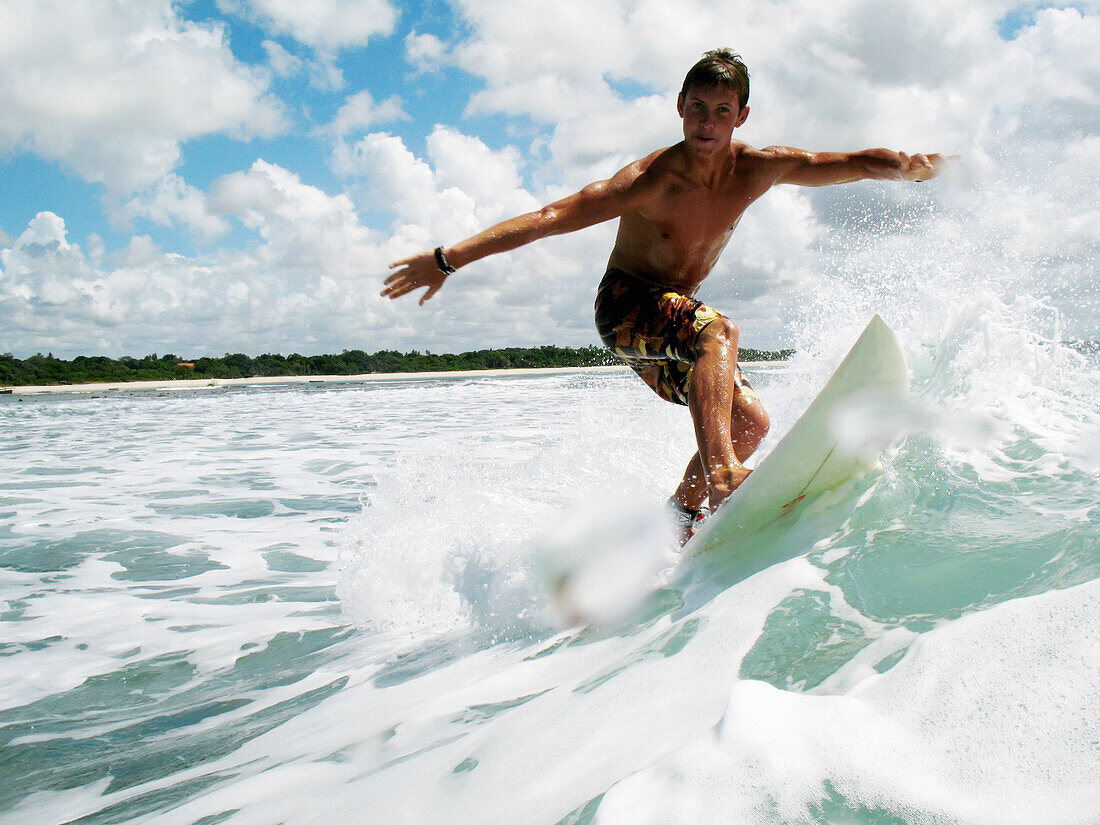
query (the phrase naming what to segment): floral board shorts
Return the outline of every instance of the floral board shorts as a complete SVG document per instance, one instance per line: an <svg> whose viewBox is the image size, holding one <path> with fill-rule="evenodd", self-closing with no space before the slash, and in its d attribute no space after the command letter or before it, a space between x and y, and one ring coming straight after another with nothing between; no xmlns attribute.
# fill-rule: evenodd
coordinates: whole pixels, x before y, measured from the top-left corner
<svg viewBox="0 0 1100 825"><path fill-rule="evenodd" d="M617 269L609 269L598 287L595 308L597 330L604 344L621 360L630 366L648 386L662 398L676 404L687 405L691 374L699 355L696 348L699 335L708 324L724 315L687 295L641 280ZM735 377L736 390L754 393L738 366Z"/></svg>

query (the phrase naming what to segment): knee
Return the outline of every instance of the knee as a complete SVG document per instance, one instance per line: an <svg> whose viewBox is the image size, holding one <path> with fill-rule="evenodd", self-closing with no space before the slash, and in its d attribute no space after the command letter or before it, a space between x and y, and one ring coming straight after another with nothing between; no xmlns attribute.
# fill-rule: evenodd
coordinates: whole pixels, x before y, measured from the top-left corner
<svg viewBox="0 0 1100 825"><path fill-rule="evenodd" d="M700 333L698 341L698 347L701 353L709 348L715 347L724 349L738 346L740 332L737 323L728 318L719 317L706 326Z"/></svg>

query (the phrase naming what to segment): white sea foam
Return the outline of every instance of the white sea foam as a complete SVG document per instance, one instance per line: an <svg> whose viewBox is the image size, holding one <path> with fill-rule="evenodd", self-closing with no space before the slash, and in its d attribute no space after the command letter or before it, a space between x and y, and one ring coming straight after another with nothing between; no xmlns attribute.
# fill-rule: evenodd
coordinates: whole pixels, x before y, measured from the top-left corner
<svg viewBox="0 0 1100 825"><path fill-rule="evenodd" d="M480 382L452 390L446 402L476 417L476 425L452 438L433 437L418 447L414 442L400 464L382 476L365 509L345 535L342 600L352 616L373 628L433 635L467 627L505 637L553 625L540 611L541 587L534 569L535 548L543 537L558 535L563 513L571 512L594 529L607 520L580 514L582 510L608 517L629 500L653 513L671 492L693 449L690 421L683 410L669 409L642 387L617 376L609 379L551 379L559 389L534 395L530 385L513 378L498 384ZM582 397L563 406L557 393L591 380Z"/></svg>
<svg viewBox="0 0 1100 825"><path fill-rule="evenodd" d="M889 672L868 676L842 696L819 696L782 691L760 682L736 681L721 722L709 733L612 789L601 804L595 825L662 823L790 823L824 821L867 821L872 812L914 823L956 822L1007 825L1041 822L1092 823L1100 807L1100 756L1095 745L1100 733L1100 710L1095 655L1098 638L1092 619L1100 607L1100 587L1092 583L1006 604L964 618L924 635ZM829 814L821 805L832 794L841 800Z"/></svg>

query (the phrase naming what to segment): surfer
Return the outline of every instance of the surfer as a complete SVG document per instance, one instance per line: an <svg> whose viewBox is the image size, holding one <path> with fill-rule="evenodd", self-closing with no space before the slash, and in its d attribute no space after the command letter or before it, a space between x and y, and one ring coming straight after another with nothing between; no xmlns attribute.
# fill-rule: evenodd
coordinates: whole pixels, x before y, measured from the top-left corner
<svg viewBox="0 0 1100 825"><path fill-rule="evenodd" d="M747 207L776 184L819 186L871 179L921 182L937 175L944 161L940 154L907 154L879 148L855 152L811 152L779 145L757 149L731 137L749 116L749 75L740 57L727 48L707 52L688 72L676 101L685 139L626 166L616 173L538 211L512 218L446 248L441 247L394 262L381 294L392 299L426 287L420 305L434 296L454 271L490 255L512 250L541 238L572 232L618 217L618 233L595 301L596 325L602 341L664 399L690 408L698 446L670 503L687 540L706 498L712 512L751 473L745 464L770 428L767 413L738 366L740 332L737 323L692 297L713 268Z"/></svg>

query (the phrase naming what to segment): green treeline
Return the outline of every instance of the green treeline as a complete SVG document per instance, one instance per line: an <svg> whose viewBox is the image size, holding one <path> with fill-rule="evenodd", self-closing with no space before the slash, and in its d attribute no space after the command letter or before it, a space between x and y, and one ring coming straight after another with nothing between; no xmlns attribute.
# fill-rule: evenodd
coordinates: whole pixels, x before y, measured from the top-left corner
<svg viewBox="0 0 1100 825"><path fill-rule="evenodd" d="M242 353L227 354L223 357L187 359L171 354L159 356L152 354L139 359L125 356L116 360L103 356L78 356L70 361L39 354L20 360L9 354L0 355L0 385L9 386L186 379L267 377L499 369L596 366L618 363L606 349L594 346L577 349L553 346L510 348L472 351L459 354L403 353L385 350L370 354L360 350L346 350L340 354L315 356L266 354L254 358ZM774 353L742 349L741 360L780 360L790 356L791 350Z"/></svg>

